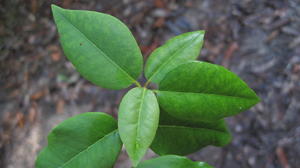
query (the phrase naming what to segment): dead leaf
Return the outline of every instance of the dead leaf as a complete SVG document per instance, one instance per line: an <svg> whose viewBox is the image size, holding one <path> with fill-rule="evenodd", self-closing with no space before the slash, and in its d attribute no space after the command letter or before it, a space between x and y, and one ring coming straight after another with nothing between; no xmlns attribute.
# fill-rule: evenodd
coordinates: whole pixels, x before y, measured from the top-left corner
<svg viewBox="0 0 300 168"><path fill-rule="evenodd" d="M38 100L44 96L48 93L48 90L46 89L42 89L44 90L40 90L31 95L30 99L33 100Z"/></svg>
<svg viewBox="0 0 300 168"><path fill-rule="evenodd" d="M155 7L158 8L165 8L166 6L164 2L162 1L164 0L155 0L154 3Z"/></svg>
<svg viewBox="0 0 300 168"><path fill-rule="evenodd" d="M56 107L56 113L61 114L64 112L64 108L65 102L63 99L61 99L57 102Z"/></svg>
<svg viewBox="0 0 300 168"><path fill-rule="evenodd" d="M25 120L24 115L22 112L18 112L16 115L16 119L18 127L23 128L25 124Z"/></svg>
<svg viewBox="0 0 300 168"><path fill-rule="evenodd" d="M59 61L61 59L62 55L61 51L57 45L51 45L46 48L48 49L50 53L51 59L55 62Z"/></svg>
<svg viewBox="0 0 300 168"><path fill-rule="evenodd" d="M288 160L285 153L284 149L281 147L277 147L276 152L276 154L283 168L290 168L290 164L289 166Z"/></svg>
<svg viewBox="0 0 300 168"><path fill-rule="evenodd" d="M37 103L35 102L34 101L29 109L29 114L28 118L30 123L34 123L36 121L38 112L37 107Z"/></svg>
<svg viewBox="0 0 300 168"><path fill-rule="evenodd" d="M158 18L154 23L153 26L155 28L159 28L163 26L165 22L165 18L163 17Z"/></svg>
<svg viewBox="0 0 300 168"><path fill-rule="evenodd" d="M226 67L230 66L229 65L230 59L232 58L233 54L239 47L237 42L233 42L225 52L224 58L222 62L222 65Z"/></svg>

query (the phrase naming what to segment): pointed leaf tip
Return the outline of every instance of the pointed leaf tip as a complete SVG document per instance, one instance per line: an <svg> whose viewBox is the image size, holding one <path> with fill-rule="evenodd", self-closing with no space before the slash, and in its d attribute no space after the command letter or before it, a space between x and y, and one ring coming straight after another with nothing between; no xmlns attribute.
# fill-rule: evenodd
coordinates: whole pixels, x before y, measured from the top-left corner
<svg viewBox="0 0 300 168"><path fill-rule="evenodd" d="M78 168L111 167L113 166L120 152L122 145L117 129L117 123L112 117L104 113L94 112L90 112L77 115L66 120L61 123L52 130L48 137L48 146L40 152L36 161L36 168Z"/></svg>
<svg viewBox="0 0 300 168"><path fill-rule="evenodd" d="M113 16L92 11L76 10L63 9L55 5L51 5L54 18L59 34L61 44L64 52L70 62L74 65L76 69L84 78L101 87L111 89L122 89L127 87L134 83L137 83L136 79L138 78L142 70L143 62L143 58L140 50L133 36L128 28L119 20Z"/></svg>
<svg viewBox="0 0 300 168"><path fill-rule="evenodd" d="M221 66L204 62L194 61L179 66L167 74L163 80L159 83L158 100L161 108L172 115L177 116L175 117L188 120L209 121L214 121L237 114L248 109L259 102L259 98L251 88L242 80L238 76Z"/></svg>
<svg viewBox="0 0 300 168"><path fill-rule="evenodd" d="M131 160L133 165L136 166L140 161L153 141L158 126L159 118L159 107L155 96L153 92L144 88L134 88L125 95L120 104L119 111L119 118L118 123L120 135L129 156Z"/></svg>
<svg viewBox="0 0 300 168"><path fill-rule="evenodd" d="M198 30L200 31L189 32L176 36L167 41L166 43L153 51L149 57L146 63L145 70L145 75L149 82L159 83L169 71L180 65L195 59L199 56L201 48L202 48L205 31Z"/></svg>

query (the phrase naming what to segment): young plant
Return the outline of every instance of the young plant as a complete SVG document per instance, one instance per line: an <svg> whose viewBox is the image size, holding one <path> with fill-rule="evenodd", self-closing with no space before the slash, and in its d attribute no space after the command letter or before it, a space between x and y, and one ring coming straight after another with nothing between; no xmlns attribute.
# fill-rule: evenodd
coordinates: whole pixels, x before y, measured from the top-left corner
<svg viewBox="0 0 300 168"><path fill-rule="evenodd" d="M64 52L80 74L86 79L98 86L109 89L124 89L133 84L137 86L129 91L123 98L120 104L118 115L118 122L109 115L99 112L89 112L77 115L63 122L51 131L48 137L48 146L41 151L36 161L36 168L111 168L117 159L123 144L131 160L133 167L142 168L212 168L208 164L201 162L193 162L184 157L175 155L186 155L195 152L208 145L223 146L230 142L231 136L223 118L239 114L259 102L259 98L238 76L223 67L205 62L195 61L203 45L204 31L194 31L177 36L169 40L151 54L145 65L145 76L148 80L143 88L137 80L143 70L143 58L140 50L134 38L129 30L121 21L110 15L90 11L68 10L52 5L52 10ZM156 153L163 156L151 160L140 162L149 147ZM147 88L150 82L157 84L158 88L154 90Z"/></svg>

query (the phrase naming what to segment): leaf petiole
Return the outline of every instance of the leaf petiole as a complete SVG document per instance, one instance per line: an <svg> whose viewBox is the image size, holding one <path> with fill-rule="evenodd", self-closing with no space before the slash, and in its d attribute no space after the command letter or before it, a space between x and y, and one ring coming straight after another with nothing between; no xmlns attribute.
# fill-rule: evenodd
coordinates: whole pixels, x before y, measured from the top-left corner
<svg viewBox="0 0 300 168"><path fill-rule="evenodd" d="M135 80L134 83L137 87L142 87L140 83L139 82Z"/></svg>

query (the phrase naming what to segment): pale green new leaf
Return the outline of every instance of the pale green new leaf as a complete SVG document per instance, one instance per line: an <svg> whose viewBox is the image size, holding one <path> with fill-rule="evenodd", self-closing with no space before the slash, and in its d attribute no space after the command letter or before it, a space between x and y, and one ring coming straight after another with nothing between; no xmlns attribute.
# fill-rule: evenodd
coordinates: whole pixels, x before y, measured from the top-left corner
<svg viewBox="0 0 300 168"><path fill-rule="evenodd" d="M119 112L119 116L118 123L120 135L129 156L134 166L136 166L142 158L151 144L155 136L156 131L158 126L159 118L159 107L156 98L153 92L144 88L134 88L125 95L120 104Z"/></svg>
<svg viewBox="0 0 300 168"><path fill-rule="evenodd" d="M57 26L60 37L60 41L65 54L82 76L93 83L104 88L115 89L120 89L125 88L134 83L137 83L136 80L139 76L142 70L143 59L139 48L134 38L128 28L120 21L115 17L105 14L92 11L74 10L66 10L52 4L52 10L55 22Z"/></svg>
<svg viewBox="0 0 300 168"><path fill-rule="evenodd" d="M190 32L182 34L173 38L169 40L163 45L155 50L149 57L146 63L145 70L145 75L149 82L150 81L158 84L164 77L168 72L179 65L187 62L188 61L196 59L199 55L202 45L203 45L204 31L197 31L193 32Z"/></svg>
<svg viewBox="0 0 300 168"><path fill-rule="evenodd" d="M144 161L137 166L137 168L213 168L213 167L206 163L202 162L194 162L185 157L173 155L166 155L168 156L163 156L156 158Z"/></svg>
<svg viewBox="0 0 300 168"><path fill-rule="evenodd" d="M156 153L160 155L174 154L181 155L185 155L190 154L199 150L204 147L209 145L218 146L224 146L228 144L231 140L231 135L228 129L224 120L221 120L213 122L205 122L184 120L171 116L172 113L168 113L161 109L160 112L160 120L158 129L154 140L150 148Z"/></svg>
<svg viewBox="0 0 300 168"><path fill-rule="evenodd" d="M194 62L187 63L179 66L166 75L159 85L159 91L157 91L157 95L160 106L163 109L171 115L183 119L197 121L215 121L230 116L235 115L250 108L252 106L256 104L259 100L254 91L247 86L248 85L236 75L228 70L220 66L203 62L194 61Z"/></svg>
<svg viewBox="0 0 300 168"><path fill-rule="evenodd" d="M96 112L90 112L77 115L64 121L52 130L48 137L48 146L40 152L36 161L36 168L106 168L112 168L120 152L122 145L117 129L117 122L110 116L104 113Z"/></svg>

